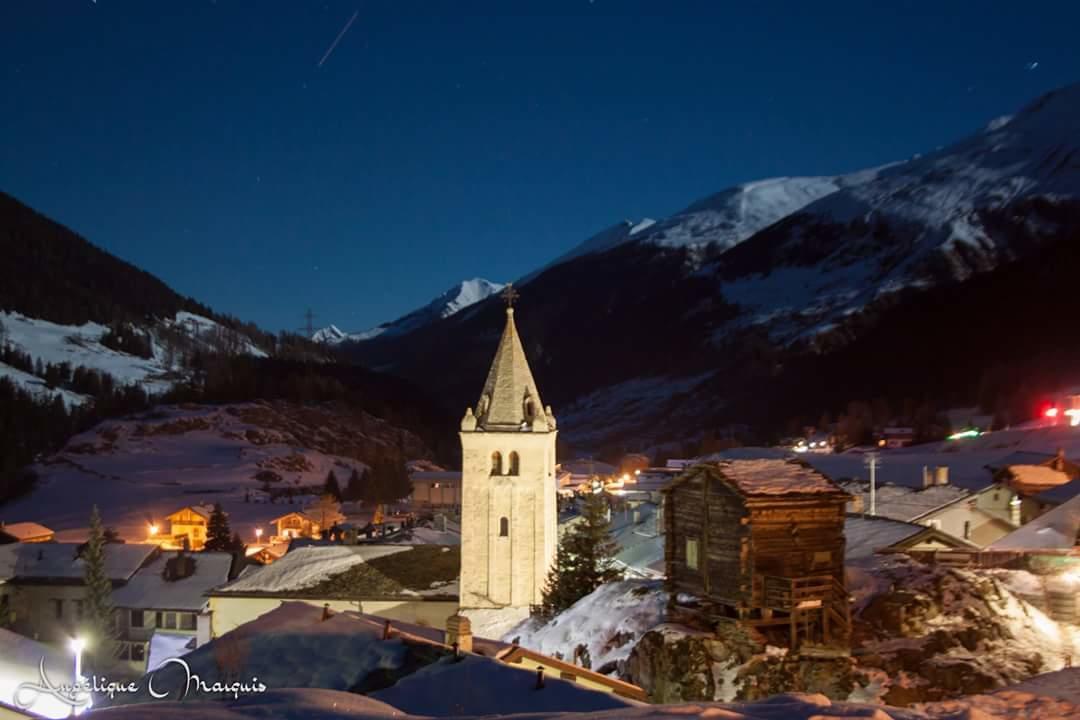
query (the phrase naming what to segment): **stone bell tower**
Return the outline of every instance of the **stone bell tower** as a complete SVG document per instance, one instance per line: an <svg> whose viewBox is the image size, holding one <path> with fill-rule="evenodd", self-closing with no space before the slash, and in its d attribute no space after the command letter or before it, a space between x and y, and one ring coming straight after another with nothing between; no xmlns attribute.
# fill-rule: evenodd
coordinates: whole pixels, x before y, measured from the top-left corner
<svg viewBox="0 0 1080 720"><path fill-rule="evenodd" d="M462 517L460 606L464 609L516 608L526 613L531 605L540 603L547 574L555 562L557 545L556 462L556 422L550 407L543 406L515 326L513 303L518 294L509 285L502 295L507 302L505 327L475 411L469 407L461 422L462 464Z"/></svg>

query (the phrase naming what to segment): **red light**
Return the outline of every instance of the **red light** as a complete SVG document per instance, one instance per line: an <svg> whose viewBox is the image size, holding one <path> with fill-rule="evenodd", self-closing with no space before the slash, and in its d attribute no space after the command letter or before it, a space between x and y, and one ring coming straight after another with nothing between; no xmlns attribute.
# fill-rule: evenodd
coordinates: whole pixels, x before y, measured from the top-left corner
<svg viewBox="0 0 1080 720"><path fill-rule="evenodd" d="M1052 418L1056 418L1058 415L1058 408L1054 407L1050 407L1044 413L1046 417Z"/></svg>

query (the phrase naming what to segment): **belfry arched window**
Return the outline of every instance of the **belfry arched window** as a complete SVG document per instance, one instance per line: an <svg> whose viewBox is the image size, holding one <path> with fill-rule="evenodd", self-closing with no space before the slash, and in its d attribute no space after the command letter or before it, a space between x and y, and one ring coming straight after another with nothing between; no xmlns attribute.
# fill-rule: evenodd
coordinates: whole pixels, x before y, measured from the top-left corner
<svg viewBox="0 0 1080 720"><path fill-rule="evenodd" d="M499 451L492 452L491 461L491 475L503 475L502 457Z"/></svg>
<svg viewBox="0 0 1080 720"><path fill-rule="evenodd" d="M500 518L499 537L508 537L509 533L509 521L507 517L504 516Z"/></svg>
<svg viewBox="0 0 1080 720"><path fill-rule="evenodd" d="M515 476L519 475L519 456L516 451L512 451L509 455L509 462L508 475Z"/></svg>

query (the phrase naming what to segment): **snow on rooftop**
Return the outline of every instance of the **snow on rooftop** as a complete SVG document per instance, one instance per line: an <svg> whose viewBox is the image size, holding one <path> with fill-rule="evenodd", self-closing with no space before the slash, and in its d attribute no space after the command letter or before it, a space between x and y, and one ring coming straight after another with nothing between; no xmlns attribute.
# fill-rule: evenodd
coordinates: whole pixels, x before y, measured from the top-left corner
<svg viewBox="0 0 1080 720"><path fill-rule="evenodd" d="M200 611L207 603L206 592L227 582L232 560L230 553L216 552L191 553L187 555L194 563L194 573L190 576L179 580L167 581L164 577L166 563L180 554L171 552L162 554L152 562L138 570L125 585L114 590L112 601L115 608Z"/></svg>
<svg viewBox="0 0 1080 720"><path fill-rule="evenodd" d="M875 559L875 552L879 549L890 546L925 530L925 526L880 516L856 515L849 514L845 521L845 563L850 564L858 564Z"/></svg>
<svg viewBox="0 0 1080 720"><path fill-rule="evenodd" d="M717 463L717 467L724 477L734 483L741 493L748 496L768 496L798 494L842 494L843 490L828 478L811 467L795 461L770 459L756 460L728 460Z"/></svg>
<svg viewBox="0 0 1080 720"><path fill-rule="evenodd" d="M890 484L879 484L875 489L875 507L877 516L903 521L913 521L929 512L969 495L969 491L950 485L938 485L918 489ZM868 512L870 508L870 486L868 481L854 480L839 483L847 492L862 499L864 511Z"/></svg>
<svg viewBox="0 0 1080 720"><path fill-rule="evenodd" d="M170 659L183 656L195 648L196 644L196 638L193 634L173 633L156 629L150 639L147 661L147 672L152 672L161 667L163 663Z"/></svg>
<svg viewBox="0 0 1080 720"><path fill-rule="evenodd" d="M30 580L67 579L82 579L85 573L85 563L78 555L79 544L75 543L19 543L0 546L0 578L18 578ZM157 545L145 544L106 544L104 548L106 575L114 581L127 581L157 549Z"/></svg>
<svg viewBox="0 0 1080 720"><path fill-rule="evenodd" d="M16 539L19 542L50 536L54 533L52 530L38 523L32 522L18 522L16 523L0 523L0 534L4 534Z"/></svg>
<svg viewBox="0 0 1080 720"><path fill-rule="evenodd" d="M458 717L465 713L475 716L549 712L580 712L625 709L639 704L608 692L601 692L580 686L574 682L547 675L543 691L536 690L536 672L525 661L520 668L491 658L469 655L459 660L449 657L443 658L400 680L389 688L371 694L375 698L414 715L441 717Z"/></svg>
<svg viewBox="0 0 1080 720"><path fill-rule="evenodd" d="M1080 527L1080 496L1076 496L1061 505L1052 509L991 544L988 550L1059 549L1072 549L1076 546Z"/></svg>
<svg viewBox="0 0 1080 720"><path fill-rule="evenodd" d="M333 545L302 547L287 553L280 559L271 564L244 575L217 590L220 594L269 593L287 593L313 587L321 582L346 571L355 565L377 558L407 551L410 546L368 545L346 546Z"/></svg>
<svg viewBox="0 0 1080 720"><path fill-rule="evenodd" d="M0 717L8 717L2 704L16 706L16 691L21 683L40 683L39 665L43 660L51 682L55 684L71 684L73 676L73 666L68 652L38 642L0 627ZM30 702L31 696L24 693L22 699L29 702L27 709L47 718L67 718L71 712L71 707L48 695L39 695Z"/></svg>

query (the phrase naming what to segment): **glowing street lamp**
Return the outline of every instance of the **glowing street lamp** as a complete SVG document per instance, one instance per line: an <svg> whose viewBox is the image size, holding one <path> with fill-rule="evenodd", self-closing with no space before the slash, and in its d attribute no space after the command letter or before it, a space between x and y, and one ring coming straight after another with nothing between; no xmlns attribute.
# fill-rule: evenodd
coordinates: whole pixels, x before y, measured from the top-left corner
<svg viewBox="0 0 1080 720"><path fill-rule="evenodd" d="M148 527L148 533L151 538L155 537L159 531L159 525L152 523Z"/></svg>
<svg viewBox="0 0 1080 720"><path fill-rule="evenodd" d="M255 529L255 531L256 541L259 542L263 533L263 529L260 527Z"/></svg>
<svg viewBox="0 0 1080 720"><path fill-rule="evenodd" d="M82 677L82 654L85 648L85 640L79 636L71 639L69 646L74 656L74 678L76 685Z"/></svg>

